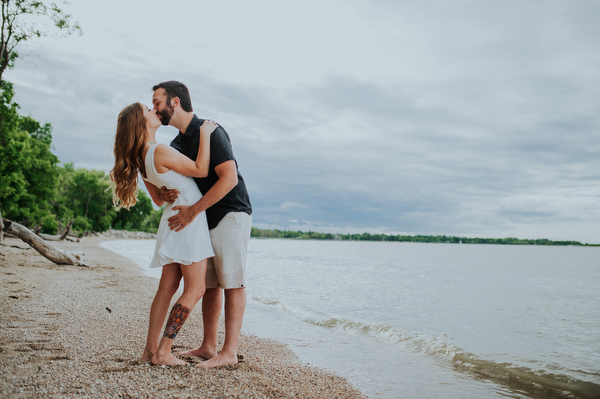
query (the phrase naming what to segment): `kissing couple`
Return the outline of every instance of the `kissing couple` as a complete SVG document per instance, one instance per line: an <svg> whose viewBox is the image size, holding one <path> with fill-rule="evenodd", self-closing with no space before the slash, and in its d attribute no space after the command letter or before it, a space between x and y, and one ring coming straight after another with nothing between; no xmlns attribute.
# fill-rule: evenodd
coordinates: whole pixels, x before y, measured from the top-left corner
<svg viewBox="0 0 600 399"><path fill-rule="evenodd" d="M176 355L203 358L198 367L211 367L238 363L237 349L246 305L245 276L247 249L252 223L252 208L245 183L239 171L228 133L214 121L201 119L194 114L188 88L182 82L166 81L153 86L152 109L138 102L127 106L119 113L114 147L115 163L110 175L113 185L113 201L116 207L128 209L136 203L140 175L154 203L158 206L166 205L158 228L155 251L150 267L162 269L159 285L151 306L147 340L142 359L157 365L182 365L188 364L172 353L173 342L197 302L202 298L203 339L197 348L182 352ZM169 146L156 143L156 132L161 125L170 125L180 130ZM220 352L217 347L218 327L223 301L225 306L225 340ZM161 338L161 333L170 305L182 278L184 283L183 293L172 307Z"/></svg>

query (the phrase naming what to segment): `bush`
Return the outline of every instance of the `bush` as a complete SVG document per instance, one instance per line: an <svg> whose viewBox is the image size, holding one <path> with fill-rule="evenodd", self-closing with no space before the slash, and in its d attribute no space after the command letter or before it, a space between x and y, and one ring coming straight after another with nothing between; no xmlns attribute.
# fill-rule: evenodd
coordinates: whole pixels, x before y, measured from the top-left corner
<svg viewBox="0 0 600 399"><path fill-rule="evenodd" d="M41 225L41 229L42 233L54 235L57 234L58 228L58 223L53 215L46 215L46 216L42 218Z"/></svg>
<svg viewBox="0 0 600 399"><path fill-rule="evenodd" d="M72 225L72 229L75 231L82 233L90 230L92 225L88 219L82 216L77 216L74 220Z"/></svg>

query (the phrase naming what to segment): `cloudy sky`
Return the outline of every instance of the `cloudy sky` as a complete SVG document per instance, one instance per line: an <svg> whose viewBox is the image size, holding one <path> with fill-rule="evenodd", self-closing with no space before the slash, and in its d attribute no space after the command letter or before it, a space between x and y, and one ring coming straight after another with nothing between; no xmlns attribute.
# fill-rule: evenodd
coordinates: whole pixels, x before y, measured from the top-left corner
<svg viewBox="0 0 600 399"><path fill-rule="evenodd" d="M112 146L118 111L134 101L151 104L151 85L166 80L181 80L189 86L197 115L217 120L230 134L241 170L251 192L255 227L342 233L357 232L563 239L600 244L600 4L597 0L557 1L487 0L396 1L392 0L212 1L181 0L173 1L72 0L66 8L83 27L83 36L39 38L20 48L21 60L4 77L13 82L22 113L53 125L54 152L62 162L73 162L77 167L109 171L112 166ZM172 127L160 128L159 141L166 143L177 133Z"/></svg>

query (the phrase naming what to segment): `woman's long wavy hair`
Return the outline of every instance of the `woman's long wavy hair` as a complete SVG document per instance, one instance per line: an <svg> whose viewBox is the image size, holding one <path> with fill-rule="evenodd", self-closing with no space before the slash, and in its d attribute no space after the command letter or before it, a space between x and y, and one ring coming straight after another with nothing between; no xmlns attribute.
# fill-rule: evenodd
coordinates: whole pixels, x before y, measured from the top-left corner
<svg viewBox="0 0 600 399"><path fill-rule="evenodd" d="M110 176L113 183L113 200L114 206L118 209L122 207L128 209L136 203L138 190L138 172L141 172L145 177L145 166L142 157L142 151L146 142L147 134L146 119L144 115L143 108L140 103L134 103L124 108L120 113L118 119L114 148L115 160L115 166L110 172Z"/></svg>

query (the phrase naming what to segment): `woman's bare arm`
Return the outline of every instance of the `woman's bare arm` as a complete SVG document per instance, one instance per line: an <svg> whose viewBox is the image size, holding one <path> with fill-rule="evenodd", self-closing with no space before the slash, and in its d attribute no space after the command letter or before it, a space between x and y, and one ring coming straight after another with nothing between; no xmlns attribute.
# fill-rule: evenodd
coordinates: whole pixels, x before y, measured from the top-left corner
<svg viewBox="0 0 600 399"><path fill-rule="evenodd" d="M165 173L169 170L173 170L183 175L194 177L204 177L208 176L210 157L210 136L218 125L216 123L206 120L200 128L200 139L196 161L195 162L171 147L166 145L159 144L155 151L155 167L158 173Z"/></svg>

